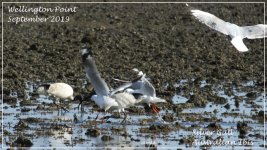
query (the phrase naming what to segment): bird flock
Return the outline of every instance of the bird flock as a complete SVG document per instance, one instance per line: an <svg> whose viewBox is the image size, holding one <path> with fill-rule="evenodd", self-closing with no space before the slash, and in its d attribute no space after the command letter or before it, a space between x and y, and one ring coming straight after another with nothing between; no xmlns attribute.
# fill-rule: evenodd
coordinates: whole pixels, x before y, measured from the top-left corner
<svg viewBox="0 0 267 150"><path fill-rule="evenodd" d="M98 107L106 112L111 112L116 111L121 112L125 115L121 123L126 123L127 114L125 109L135 105L144 104L148 105L154 113L159 114L160 108L155 104L160 102L164 103L168 102L164 99L160 98L156 96L156 90L150 82L144 73L135 68L133 70L137 73L137 77L132 81L124 81L117 79L113 79L124 83L120 86L111 90L105 81L101 76L96 66L92 51L90 48L82 48L81 51L81 55L83 67L85 71L86 76L88 80L92 86L95 92L90 99L95 102ZM239 26L235 24L223 21L223 20L207 12L202 11L197 9L190 9L190 11L195 18L202 23L213 29L231 37L231 42L236 49L241 52L245 52L249 50L243 42L243 38L253 39L266 37L266 32L267 26L263 24L260 24L252 26ZM54 83L50 84L43 84L38 87L37 92L40 94L45 94L57 98L53 102L57 107L62 109L68 111L67 109L60 105L60 100L67 100L65 99L74 100L79 100L80 104L86 100L82 95L78 95L74 97L74 93L72 87L65 83ZM136 98L136 94L141 95Z"/></svg>

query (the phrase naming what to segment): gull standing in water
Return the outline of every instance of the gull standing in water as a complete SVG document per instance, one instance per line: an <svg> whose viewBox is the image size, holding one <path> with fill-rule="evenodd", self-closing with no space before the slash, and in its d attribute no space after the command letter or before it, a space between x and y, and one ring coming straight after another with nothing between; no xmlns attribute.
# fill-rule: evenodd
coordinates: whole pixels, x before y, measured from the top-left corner
<svg viewBox="0 0 267 150"><path fill-rule="evenodd" d="M152 110L152 112L157 114L158 119L164 123L166 123L162 118L159 113L160 109L159 108L155 103L162 102L166 102L166 100L161 98L158 98L156 95L156 91L152 84L150 83L143 72L138 70L139 69L134 68L133 71L138 72L139 80L135 80L135 82L131 82L132 83L126 90L124 91L133 94L141 94L141 95L138 99L141 101L138 103L144 103L148 105ZM128 81L126 81L118 79L114 79L114 80L129 83L127 84L131 83Z"/></svg>
<svg viewBox="0 0 267 150"><path fill-rule="evenodd" d="M122 111L124 114L124 118L121 123L126 123L126 119L127 115L124 110L124 108L127 108L134 105L139 102L132 94L126 92L122 92L125 88L129 87L132 83L128 83L121 86L116 89L111 91L108 87L106 83L101 77L99 72L97 69L91 50L87 48L87 49L81 49L83 65L85 69L87 78L89 79L96 93L96 94L91 97L91 98L100 108L105 110L105 112L108 111L118 110L120 112ZM120 92L122 93L117 93Z"/></svg>
<svg viewBox="0 0 267 150"><path fill-rule="evenodd" d="M148 104L149 108L150 106L151 108L154 113L158 113L160 109L156 105L155 103L162 102L166 102L166 100L161 98L158 98L156 95L156 91L152 84L150 83L146 77L146 73L145 75L142 71L137 70L139 69L134 68L133 70L136 72L138 72L138 76L142 77L141 78L141 79L135 82L133 82L131 86L125 90L126 92L134 94L142 94L140 98L139 99L141 100L140 103L144 103Z"/></svg>
<svg viewBox="0 0 267 150"><path fill-rule="evenodd" d="M134 68L133 71L138 72L139 80L131 81L133 82L113 78L114 80L130 84L130 86L125 89L125 93L126 92L133 94L141 94L141 96L139 98L140 102L138 103L145 103L151 108L154 113L158 113L160 109L156 105L155 103L162 102L166 102L166 100L157 97L156 95L156 91L152 84L150 83L146 77L146 73L145 75L142 71L137 70L139 69Z"/></svg>
<svg viewBox="0 0 267 150"><path fill-rule="evenodd" d="M258 24L253 26L239 26L235 24L223 21L223 20L207 12L202 11L200 10L194 9L192 10L191 11L192 15L198 19L201 22L205 24L209 27L222 33L230 36L232 40L231 41L231 42L236 49L241 52L245 52L249 50L243 42L244 37L245 38L252 39L263 38L267 36L267 25L262 24Z"/></svg>

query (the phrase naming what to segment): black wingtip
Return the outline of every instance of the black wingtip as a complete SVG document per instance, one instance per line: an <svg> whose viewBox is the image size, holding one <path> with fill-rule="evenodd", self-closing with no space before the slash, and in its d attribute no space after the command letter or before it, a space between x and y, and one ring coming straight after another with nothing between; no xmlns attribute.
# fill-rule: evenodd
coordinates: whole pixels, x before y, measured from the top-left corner
<svg viewBox="0 0 267 150"><path fill-rule="evenodd" d="M195 9L192 5L191 7L191 3L189 4L190 3L186 3L185 5L187 9L190 13L191 15L191 11Z"/></svg>
<svg viewBox="0 0 267 150"><path fill-rule="evenodd" d="M92 56L93 55L92 51L90 47L86 48L82 48L81 51L82 56L82 60L84 63L89 54L89 56Z"/></svg>
<svg viewBox="0 0 267 150"><path fill-rule="evenodd" d="M51 84L45 83L46 84L42 84L37 87L43 87L47 90L48 90Z"/></svg>
<svg viewBox="0 0 267 150"><path fill-rule="evenodd" d="M145 75L142 75L136 78L131 81L133 83L138 81L142 79L141 78Z"/></svg>

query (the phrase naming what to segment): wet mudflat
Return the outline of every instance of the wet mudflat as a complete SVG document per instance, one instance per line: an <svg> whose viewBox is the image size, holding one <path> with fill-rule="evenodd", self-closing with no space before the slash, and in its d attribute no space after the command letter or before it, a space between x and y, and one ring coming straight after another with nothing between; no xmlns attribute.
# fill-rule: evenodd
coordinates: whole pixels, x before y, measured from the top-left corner
<svg viewBox="0 0 267 150"><path fill-rule="evenodd" d="M195 104L190 102L191 98L188 99L184 92L180 92L171 98L172 105L168 107L163 105L160 114L164 121L159 120L156 115L144 113L141 106L132 107L129 111L129 115L126 125L120 125L121 118L111 118L103 123L101 119L94 120L98 114L100 119L105 115L109 116L110 114L99 113L94 104L90 103L86 103L83 111L77 110L77 104L70 104L69 107L70 112L61 112L57 111L55 106L51 105L52 100L46 96L28 97L30 99L21 101L17 99L17 102L4 104L4 145L8 147L24 146L41 147L78 147L82 148L91 147L117 147L122 148L126 147L135 148L152 147L173 149L190 147L195 148L200 146L205 147L251 148L255 147L259 148L263 146L263 102L263 93L256 93L252 96L247 91L248 89L255 88L255 84L250 85L253 81L243 84L244 88L228 87L226 91L222 85L218 86L212 86L211 89L214 96L218 96L217 101L205 103L201 108L193 106ZM202 90L210 85L204 82L198 87ZM189 84L184 80L177 88ZM23 142L18 142L18 138L24 138ZM32 85L28 85L29 89L33 89ZM120 116L118 113L112 113L114 115ZM32 91L28 91L29 95L31 95ZM14 92L12 97L17 95ZM226 93L227 91L233 94Z"/></svg>
<svg viewBox="0 0 267 150"><path fill-rule="evenodd" d="M142 147L175 149L180 148L218 147L237 148L263 148L264 109L263 76L263 59L264 55L263 39L251 40L243 40L251 51L244 53L238 52L230 43L229 39L205 26L194 19L184 4L59 4L67 7L78 6L78 12L64 14L70 16L70 21L66 23L21 23L17 24L4 22L4 78L3 119L4 135L2 143L7 147L66 147L70 148L103 147L124 148L129 147L133 149ZM111 79L116 78L131 80L135 75L130 69L137 68L146 73L158 92L158 96L166 99L169 103L159 104L161 108L160 115L165 122L160 121L156 115L145 113L142 105L130 108L126 126L120 124L121 119L110 118L107 122L101 124L101 119L94 120L98 113L98 107L89 99L84 108L84 112L78 111L76 103L68 103L70 112L60 113L52 103L51 97L41 96L36 93L36 88L40 83L55 82L66 82L73 86L75 94L88 94L90 90L81 62L79 50L84 46L91 46L98 67L103 77L112 88L120 84ZM251 25L263 23L263 4L192 4L192 7L213 13L223 19L240 25ZM13 15L17 16L22 14L10 14L4 6L4 20ZM51 7L56 4L42 4L42 6ZM27 4L28 7L37 7L37 4ZM52 15L44 12L43 16ZM100 113L99 117L105 115ZM17 6L21 4L12 4Z"/></svg>

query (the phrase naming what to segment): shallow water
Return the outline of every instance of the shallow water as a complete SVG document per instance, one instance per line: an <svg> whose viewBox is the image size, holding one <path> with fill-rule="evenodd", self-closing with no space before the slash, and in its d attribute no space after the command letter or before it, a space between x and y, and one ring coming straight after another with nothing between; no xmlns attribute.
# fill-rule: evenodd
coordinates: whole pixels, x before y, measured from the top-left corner
<svg viewBox="0 0 267 150"><path fill-rule="evenodd" d="M260 148L264 144L263 137L263 133L264 125L252 116L257 114L260 110L264 110L263 104L264 100L264 93L259 93L257 97L252 98L253 103L249 103L250 99L245 95L249 92L243 88L231 87L232 95L225 94L225 87L222 85L212 87L214 93L221 97L226 98L230 108L226 109L223 104L215 104L210 102L203 108L191 108L185 109L180 113L176 113L171 110L162 110L159 115L173 114L175 122L162 122L154 115L148 115L130 114L127 119L127 125L120 125L121 119L110 118L108 123L101 124L101 120L93 121L98 113L92 106L85 106L85 112L82 113L76 109L77 104L71 104L70 112L61 113L56 110L36 110L37 104L48 103L52 103L51 97L43 96L39 96L36 100L32 100L32 105L20 107L20 99L17 99L17 103L14 105L3 103L3 125L5 133L3 140L4 148L12 147L12 144L20 134L31 140L33 144L32 148L37 147L41 148L50 147L62 148L69 147L69 148L108 147L114 149L118 147L130 149L142 148L153 145L158 148L171 149L184 148L188 147L195 148L205 144L214 148ZM26 119L29 118L39 118L41 122L28 122L29 128L19 130L14 128L21 119ZM154 125L161 125L171 127L167 132L142 132L142 128L148 128ZM244 139L239 138L239 132L237 129L237 124L239 121L247 123L249 130ZM183 95L177 95L172 96L173 105L185 104L188 98ZM85 134L88 128L100 130L100 136L94 137ZM27 98L30 99L34 89L34 85L26 84L26 91L28 94ZM215 122L222 128L215 130L211 130L206 127ZM234 97L237 96L243 97L236 109ZM241 85L251 87L255 86L253 81L249 81ZM106 135L113 138L104 142L101 138ZM177 84L177 87L187 84L187 80L184 80ZM182 140L193 138L193 143L182 142ZM221 143L214 144L215 139L222 138ZM152 119L152 122L142 123L143 119ZM200 87L207 85L206 81L202 81ZM15 90L10 96L17 97ZM74 121L74 114L79 120L75 123ZM179 123L180 127L175 127L175 123ZM103 112L99 117L104 116ZM138 106L141 110L143 106ZM21 111L26 108L26 112Z"/></svg>

